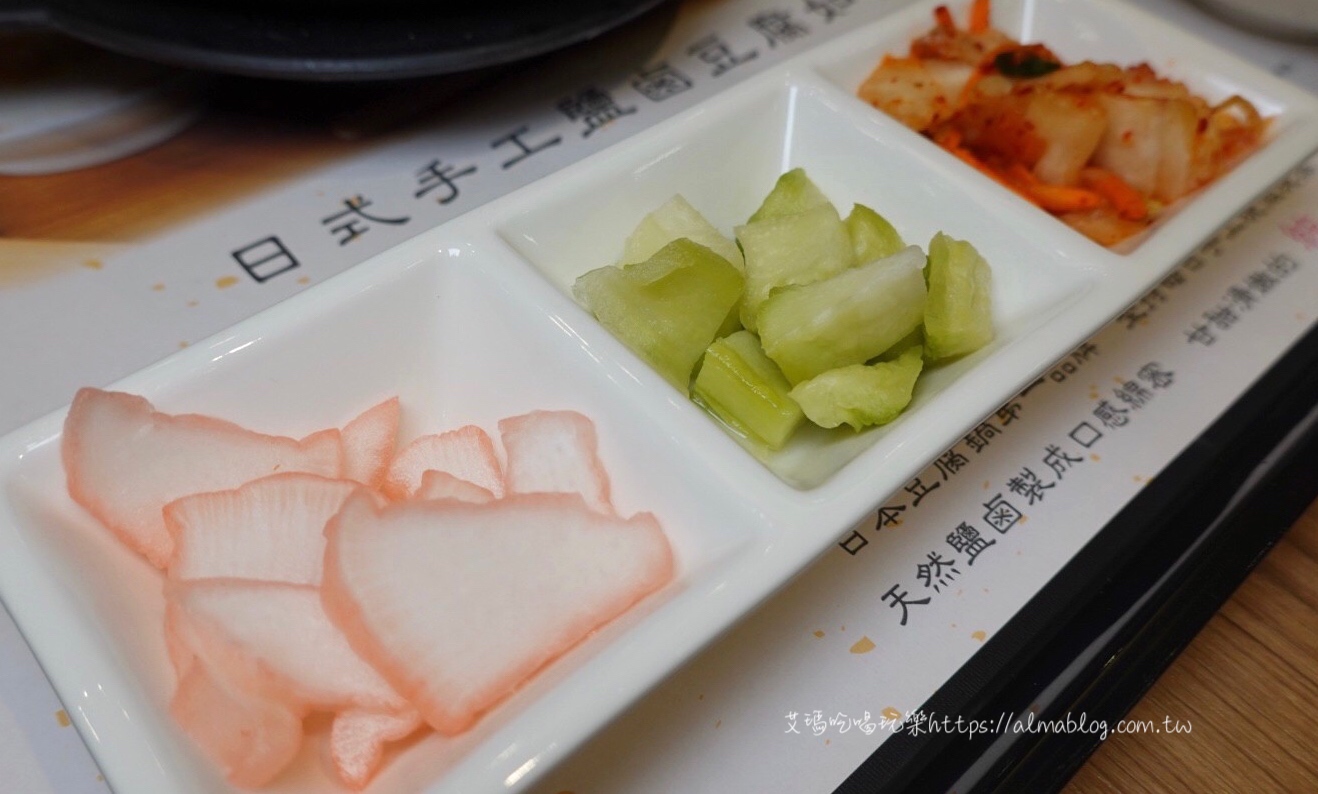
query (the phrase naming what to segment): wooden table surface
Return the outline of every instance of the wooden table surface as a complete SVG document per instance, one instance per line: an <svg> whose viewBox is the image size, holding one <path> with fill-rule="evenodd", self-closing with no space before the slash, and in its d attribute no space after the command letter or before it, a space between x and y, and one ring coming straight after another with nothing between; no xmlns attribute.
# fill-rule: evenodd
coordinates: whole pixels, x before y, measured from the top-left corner
<svg viewBox="0 0 1318 794"><path fill-rule="evenodd" d="M1105 743L1067 786L1069 794L1098 792L1225 791L1318 791L1318 754L1311 746L1318 733L1318 516L1317 501L1128 716L1161 722L1165 716L1192 725L1188 735L1115 735ZM331 134L328 125L271 124L269 117L222 111L212 113L178 137L140 155L74 173L41 177L0 177L0 247L18 240L129 244L355 149L355 145Z"/></svg>
<svg viewBox="0 0 1318 794"><path fill-rule="evenodd" d="M1316 500L1131 712L1127 718L1162 722L1165 717L1190 723L1191 732L1172 735L1119 735L1109 738L1070 782L1066 794L1094 794L1101 792L1318 792L1318 755L1313 746L1318 733L1318 565L1318 504Z"/></svg>

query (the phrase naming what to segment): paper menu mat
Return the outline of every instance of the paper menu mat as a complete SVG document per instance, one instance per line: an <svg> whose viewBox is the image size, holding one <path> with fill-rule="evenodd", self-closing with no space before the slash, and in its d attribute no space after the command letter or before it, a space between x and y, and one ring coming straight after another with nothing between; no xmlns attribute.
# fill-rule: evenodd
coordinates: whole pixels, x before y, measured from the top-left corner
<svg viewBox="0 0 1318 794"><path fill-rule="evenodd" d="M73 717L65 710L51 688L7 612L0 610L0 791L27 794L55 794L108 791L108 787L72 724Z"/></svg>
<svg viewBox="0 0 1318 794"><path fill-rule="evenodd" d="M1313 293L1314 189L1303 171L1247 225L1227 227L1217 253L1200 257L979 429L883 506L884 510L762 610L548 778L544 791L709 790L749 787L827 790L878 745L881 723L923 701L1097 529L1235 395L1313 321L1296 302ZM0 423L9 425L63 403L78 384L107 381L250 314L423 229L560 167L715 93L739 78L900 5L833 0L768 11L755 3L688 4L660 46L668 68L613 72L596 61L552 75L434 126L420 129L259 197L55 277L0 291L0 328L19 343L1 349ZM12 631L0 636L9 659L0 698L0 768L25 791L104 790L92 767L48 687ZM1276 70L1318 86L1318 57L1236 34L1169 0L1152 6ZM896 682L876 696L875 677ZM882 663L903 660L890 676Z"/></svg>

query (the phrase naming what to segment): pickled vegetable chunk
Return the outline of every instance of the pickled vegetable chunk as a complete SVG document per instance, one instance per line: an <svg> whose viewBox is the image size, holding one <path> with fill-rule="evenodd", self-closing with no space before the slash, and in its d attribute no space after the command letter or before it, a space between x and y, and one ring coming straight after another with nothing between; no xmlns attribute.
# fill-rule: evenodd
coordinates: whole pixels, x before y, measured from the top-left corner
<svg viewBox="0 0 1318 794"><path fill-rule="evenodd" d="M928 360L936 361L970 353L989 343L994 337L991 301L991 277L989 265L970 243L957 240L939 232L930 243L927 271L929 293L925 316L925 355Z"/></svg>
<svg viewBox="0 0 1318 794"><path fill-rule="evenodd" d="M812 422L827 429L846 423L856 430L889 423L898 417L911 401L917 379L923 367L922 347L915 345L908 348L894 360L868 365L856 365L830 370L793 388L791 394Z"/></svg>
<svg viewBox="0 0 1318 794"><path fill-rule="evenodd" d="M774 362L764 354L755 335L744 330L714 342L706 352L703 363L693 387L693 397L716 416L736 431L772 449L780 448L805 418L801 409L789 395L791 384Z"/></svg>
<svg viewBox="0 0 1318 794"><path fill-rule="evenodd" d="M708 248L726 259L740 270L744 267L742 255L734 242L722 234L682 196L677 195L645 217L625 242L620 264L624 265L645 261L674 240L685 238Z"/></svg>
<svg viewBox="0 0 1318 794"><path fill-rule="evenodd" d="M908 406L923 370L982 347L994 338L989 265L972 246L939 233L927 255L919 246L907 245L898 229L874 208L855 203L845 218L800 168L783 174L746 224L734 228L735 246L679 195L644 217L628 239L622 262L654 252L644 261L590 271L575 282L574 294L607 328L761 458L783 448L806 420L827 430L847 425L858 431L890 422ZM1085 168L1079 177L1116 196L1122 185L1113 186L1105 171ZM741 265L730 264L727 247L735 248Z"/></svg>
<svg viewBox="0 0 1318 794"><path fill-rule="evenodd" d="M736 228L736 235L744 251L746 263L746 284L740 315L743 327L756 331L759 311L774 289L785 286L806 284L826 278L853 267L856 262L850 237L836 210L829 203L800 213L775 217Z"/></svg>
<svg viewBox="0 0 1318 794"><path fill-rule="evenodd" d="M855 259L858 264L865 264L896 253L906 247L900 235L890 222L874 210L857 203L843 223L852 242Z"/></svg>
<svg viewBox="0 0 1318 794"><path fill-rule="evenodd" d="M760 329L764 350L794 385L837 367L864 363L883 353L919 327L925 316L926 288L922 270L925 258L919 247L911 246L892 256L847 271L832 278L802 286L784 288L775 292L762 309Z"/></svg>
<svg viewBox="0 0 1318 794"><path fill-rule="evenodd" d="M774 187L757 210L748 220L748 224L772 218L802 213L820 206L832 206L827 198L808 177L803 169L797 167L779 177Z"/></svg>
<svg viewBox="0 0 1318 794"><path fill-rule="evenodd" d="M737 268L709 248L682 238L664 246L647 261L620 267L607 266L582 275L573 286L574 295L612 333L646 361L685 395L695 366L740 299L744 280Z"/></svg>

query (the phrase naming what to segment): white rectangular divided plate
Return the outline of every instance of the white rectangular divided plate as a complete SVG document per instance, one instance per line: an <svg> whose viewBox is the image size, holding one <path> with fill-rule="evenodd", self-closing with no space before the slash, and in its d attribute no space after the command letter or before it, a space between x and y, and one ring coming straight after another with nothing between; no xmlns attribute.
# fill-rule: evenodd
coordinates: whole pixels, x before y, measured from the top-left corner
<svg viewBox="0 0 1318 794"><path fill-rule="evenodd" d="M499 418L539 408L574 408L595 419L619 512L654 511L678 552L679 580L659 595L581 645L463 737L419 740L390 761L371 792L519 790L808 564L849 527L989 412L1142 294L1217 226L1318 146L1316 99L1133 8L1104 0L998 0L997 25L1020 38L1043 40L1067 60L1146 61L1214 100L1239 92L1275 118L1266 147L1164 219L1133 250L1118 254L1095 245L852 96L855 88L884 52L903 52L910 36L929 29L934 2L926 2L805 54L574 166L444 225L112 386L144 395L164 411L211 413L262 431L294 436L343 423L384 396L402 396L405 438L473 423L492 429ZM569 287L579 274L613 261L637 220L679 192L726 232L749 215L780 172L802 165L838 206L864 202L888 216L908 240L924 245L937 229L972 241L993 265L998 339L991 347L926 379L911 410L894 424L865 434L808 432L779 454L758 461L572 303ZM163 646L161 576L95 525L66 495L59 457L62 410L0 439L0 592L115 789L126 792L230 791L174 726L166 710L174 679ZM329 782L311 747L295 769L271 785L276 792L322 790Z"/></svg>

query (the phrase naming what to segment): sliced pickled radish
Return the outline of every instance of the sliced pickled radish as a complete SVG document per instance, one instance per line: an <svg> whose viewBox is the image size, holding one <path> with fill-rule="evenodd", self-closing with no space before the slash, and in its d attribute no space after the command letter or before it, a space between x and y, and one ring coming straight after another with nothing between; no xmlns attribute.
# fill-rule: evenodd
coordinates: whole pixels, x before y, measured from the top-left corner
<svg viewBox="0 0 1318 794"><path fill-rule="evenodd" d="M379 771L388 743L403 740L428 724L447 736L466 731L537 672L673 578L674 560L668 542L653 515L616 516L592 421L572 411L539 411L506 419L499 426L508 461L507 474L489 434L474 425L417 439L394 455L400 414L397 397L373 406L343 427L298 439L258 434L214 417L162 414L142 397L93 389L80 390L66 419L62 451L70 496L130 546L166 571L164 640L178 683L169 708L182 729L237 787L257 787L274 781L301 751L307 714L330 713L329 754L339 778L352 789L364 788Z"/></svg>
<svg viewBox="0 0 1318 794"><path fill-rule="evenodd" d="M406 738L426 725L420 714L410 709L400 712L375 712L355 709L341 712L335 715L331 728L329 744L331 759L339 776L347 785L355 790L363 788L374 775L382 761L385 743Z"/></svg>
<svg viewBox="0 0 1318 794"><path fill-rule="evenodd" d="M278 474L256 480L232 490L186 496L165 506L164 520L174 542L168 573L172 579L197 579L226 577L319 585L323 563L325 524L360 485L348 480L333 480L303 473Z"/></svg>
<svg viewBox="0 0 1318 794"><path fill-rule="evenodd" d="M506 479L508 493L576 493L581 495L592 510L611 515L615 512L610 500L610 482L597 453L597 440L594 424L582 414L571 411L537 411L501 420L498 425L507 458Z"/></svg>
<svg viewBox="0 0 1318 794"><path fill-rule="evenodd" d="M143 397L85 387L77 393L63 427L62 454L70 496L116 534L124 542L160 568L168 563L174 544L161 516L164 505L189 494L235 488L253 479L279 472L304 472L337 478L343 465L339 430L326 430L299 440L256 433L219 419L197 415L169 415L158 412Z"/></svg>
<svg viewBox="0 0 1318 794"><path fill-rule="evenodd" d="M449 736L465 730L541 668L671 579L674 561L665 536L652 515L642 513L626 521L590 510L580 496L556 494L514 495L483 505L449 501L403 502L378 511L369 499L358 493L327 526L326 569L321 591L329 618L345 632L350 642L438 731Z"/></svg>
<svg viewBox="0 0 1318 794"><path fill-rule="evenodd" d="M452 499L475 503L483 503L495 500L494 494L487 489L456 477L446 472L431 470L425 472L414 498L423 500L438 499Z"/></svg>
<svg viewBox="0 0 1318 794"><path fill-rule="evenodd" d="M393 397L369 409L342 428L342 438L344 450L344 478L378 489L382 486L394 453L400 419L400 405L398 397Z"/></svg>
<svg viewBox="0 0 1318 794"><path fill-rule="evenodd" d="M211 666L250 690L304 704L315 711L360 707L383 711L400 711L407 705L376 671L355 653L344 636L325 616L318 588L284 583L235 580L202 580L170 584L165 595L184 613L195 636L192 647Z"/></svg>
<svg viewBox="0 0 1318 794"><path fill-rule="evenodd" d="M392 499L401 500L412 496L420 486L424 472L432 470L442 471L486 489L499 498L504 493L504 480L500 464L491 439L482 428L470 425L449 432L417 438L398 452L390 466L383 485L383 492Z"/></svg>
<svg viewBox="0 0 1318 794"><path fill-rule="evenodd" d="M286 703L252 694L227 682L223 676L214 676L206 666L194 663L181 678L169 707L172 715L184 731L221 770L230 782L241 787L263 786L277 776L296 756L304 738L302 715Z"/></svg>

